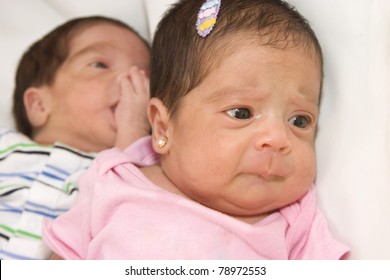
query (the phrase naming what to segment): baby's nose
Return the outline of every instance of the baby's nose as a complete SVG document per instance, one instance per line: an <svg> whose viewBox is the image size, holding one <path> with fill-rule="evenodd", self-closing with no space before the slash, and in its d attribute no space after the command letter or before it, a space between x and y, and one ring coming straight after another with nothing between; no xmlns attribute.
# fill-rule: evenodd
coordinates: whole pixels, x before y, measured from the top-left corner
<svg viewBox="0 0 390 280"><path fill-rule="evenodd" d="M256 132L254 140L254 145L256 150L268 150L280 153L285 154L289 152L291 148L291 142L288 125L288 122L278 118L274 116L263 118L256 124Z"/></svg>

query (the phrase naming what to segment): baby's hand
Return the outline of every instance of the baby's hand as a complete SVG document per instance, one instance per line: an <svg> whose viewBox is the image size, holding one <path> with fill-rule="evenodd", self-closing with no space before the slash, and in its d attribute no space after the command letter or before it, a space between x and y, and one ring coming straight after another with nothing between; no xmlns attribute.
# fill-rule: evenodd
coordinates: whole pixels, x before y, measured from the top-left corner
<svg viewBox="0 0 390 280"><path fill-rule="evenodd" d="M124 149L136 140L149 134L150 128L147 116L147 105L150 97L149 80L144 71L140 70L136 67L132 67L127 74L120 77L121 94L119 103L115 111L115 119L117 127L117 134L115 146L119 148Z"/></svg>

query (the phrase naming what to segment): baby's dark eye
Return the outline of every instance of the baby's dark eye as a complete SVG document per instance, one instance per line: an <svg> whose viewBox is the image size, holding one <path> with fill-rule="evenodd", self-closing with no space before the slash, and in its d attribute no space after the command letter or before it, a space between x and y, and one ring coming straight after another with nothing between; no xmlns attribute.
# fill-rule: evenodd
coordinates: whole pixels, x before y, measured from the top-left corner
<svg viewBox="0 0 390 280"><path fill-rule="evenodd" d="M289 122L291 124L297 127L301 128L305 128L310 124L310 120L309 117L298 115L300 116L295 116L290 119Z"/></svg>
<svg viewBox="0 0 390 280"><path fill-rule="evenodd" d="M251 113L249 109L245 108L233 108L235 109L230 109L225 111L228 115L234 118L241 119L249 119L251 117Z"/></svg>
<svg viewBox="0 0 390 280"><path fill-rule="evenodd" d="M108 68L107 64L106 64L102 62L95 62L91 64L91 66L97 68L106 69Z"/></svg>

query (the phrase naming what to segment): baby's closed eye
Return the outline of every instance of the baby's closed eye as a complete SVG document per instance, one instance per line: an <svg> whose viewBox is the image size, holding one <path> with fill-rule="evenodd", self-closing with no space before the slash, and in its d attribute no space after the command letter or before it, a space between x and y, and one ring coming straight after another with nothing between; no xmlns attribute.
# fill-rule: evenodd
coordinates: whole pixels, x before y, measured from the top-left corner
<svg viewBox="0 0 390 280"><path fill-rule="evenodd" d="M108 69L108 65L106 63L98 61L92 63L89 65L95 68L106 69Z"/></svg>

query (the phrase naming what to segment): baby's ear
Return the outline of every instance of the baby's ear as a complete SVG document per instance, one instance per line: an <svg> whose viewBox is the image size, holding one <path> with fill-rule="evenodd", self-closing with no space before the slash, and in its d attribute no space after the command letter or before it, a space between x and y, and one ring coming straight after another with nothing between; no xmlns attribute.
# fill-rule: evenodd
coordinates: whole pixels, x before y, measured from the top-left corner
<svg viewBox="0 0 390 280"><path fill-rule="evenodd" d="M27 116L32 127L36 128L41 127L47 123L50 113L51 108L50 97L49 93L45 87L40 88L36 87L30 87L25 91L24 96L24 105L26 110Z"/></svg>
<svg viewBox="0 0 390 280"><path fill-rule="evenodd" d="M149 120L152 130L152 139L153 147L156 152L160 154L164 154L168 153L172 138L173 128L169 120L169 115L166 107L160 99L156 98L151 98L149 102L148 109L148 116Z"/></svg>

